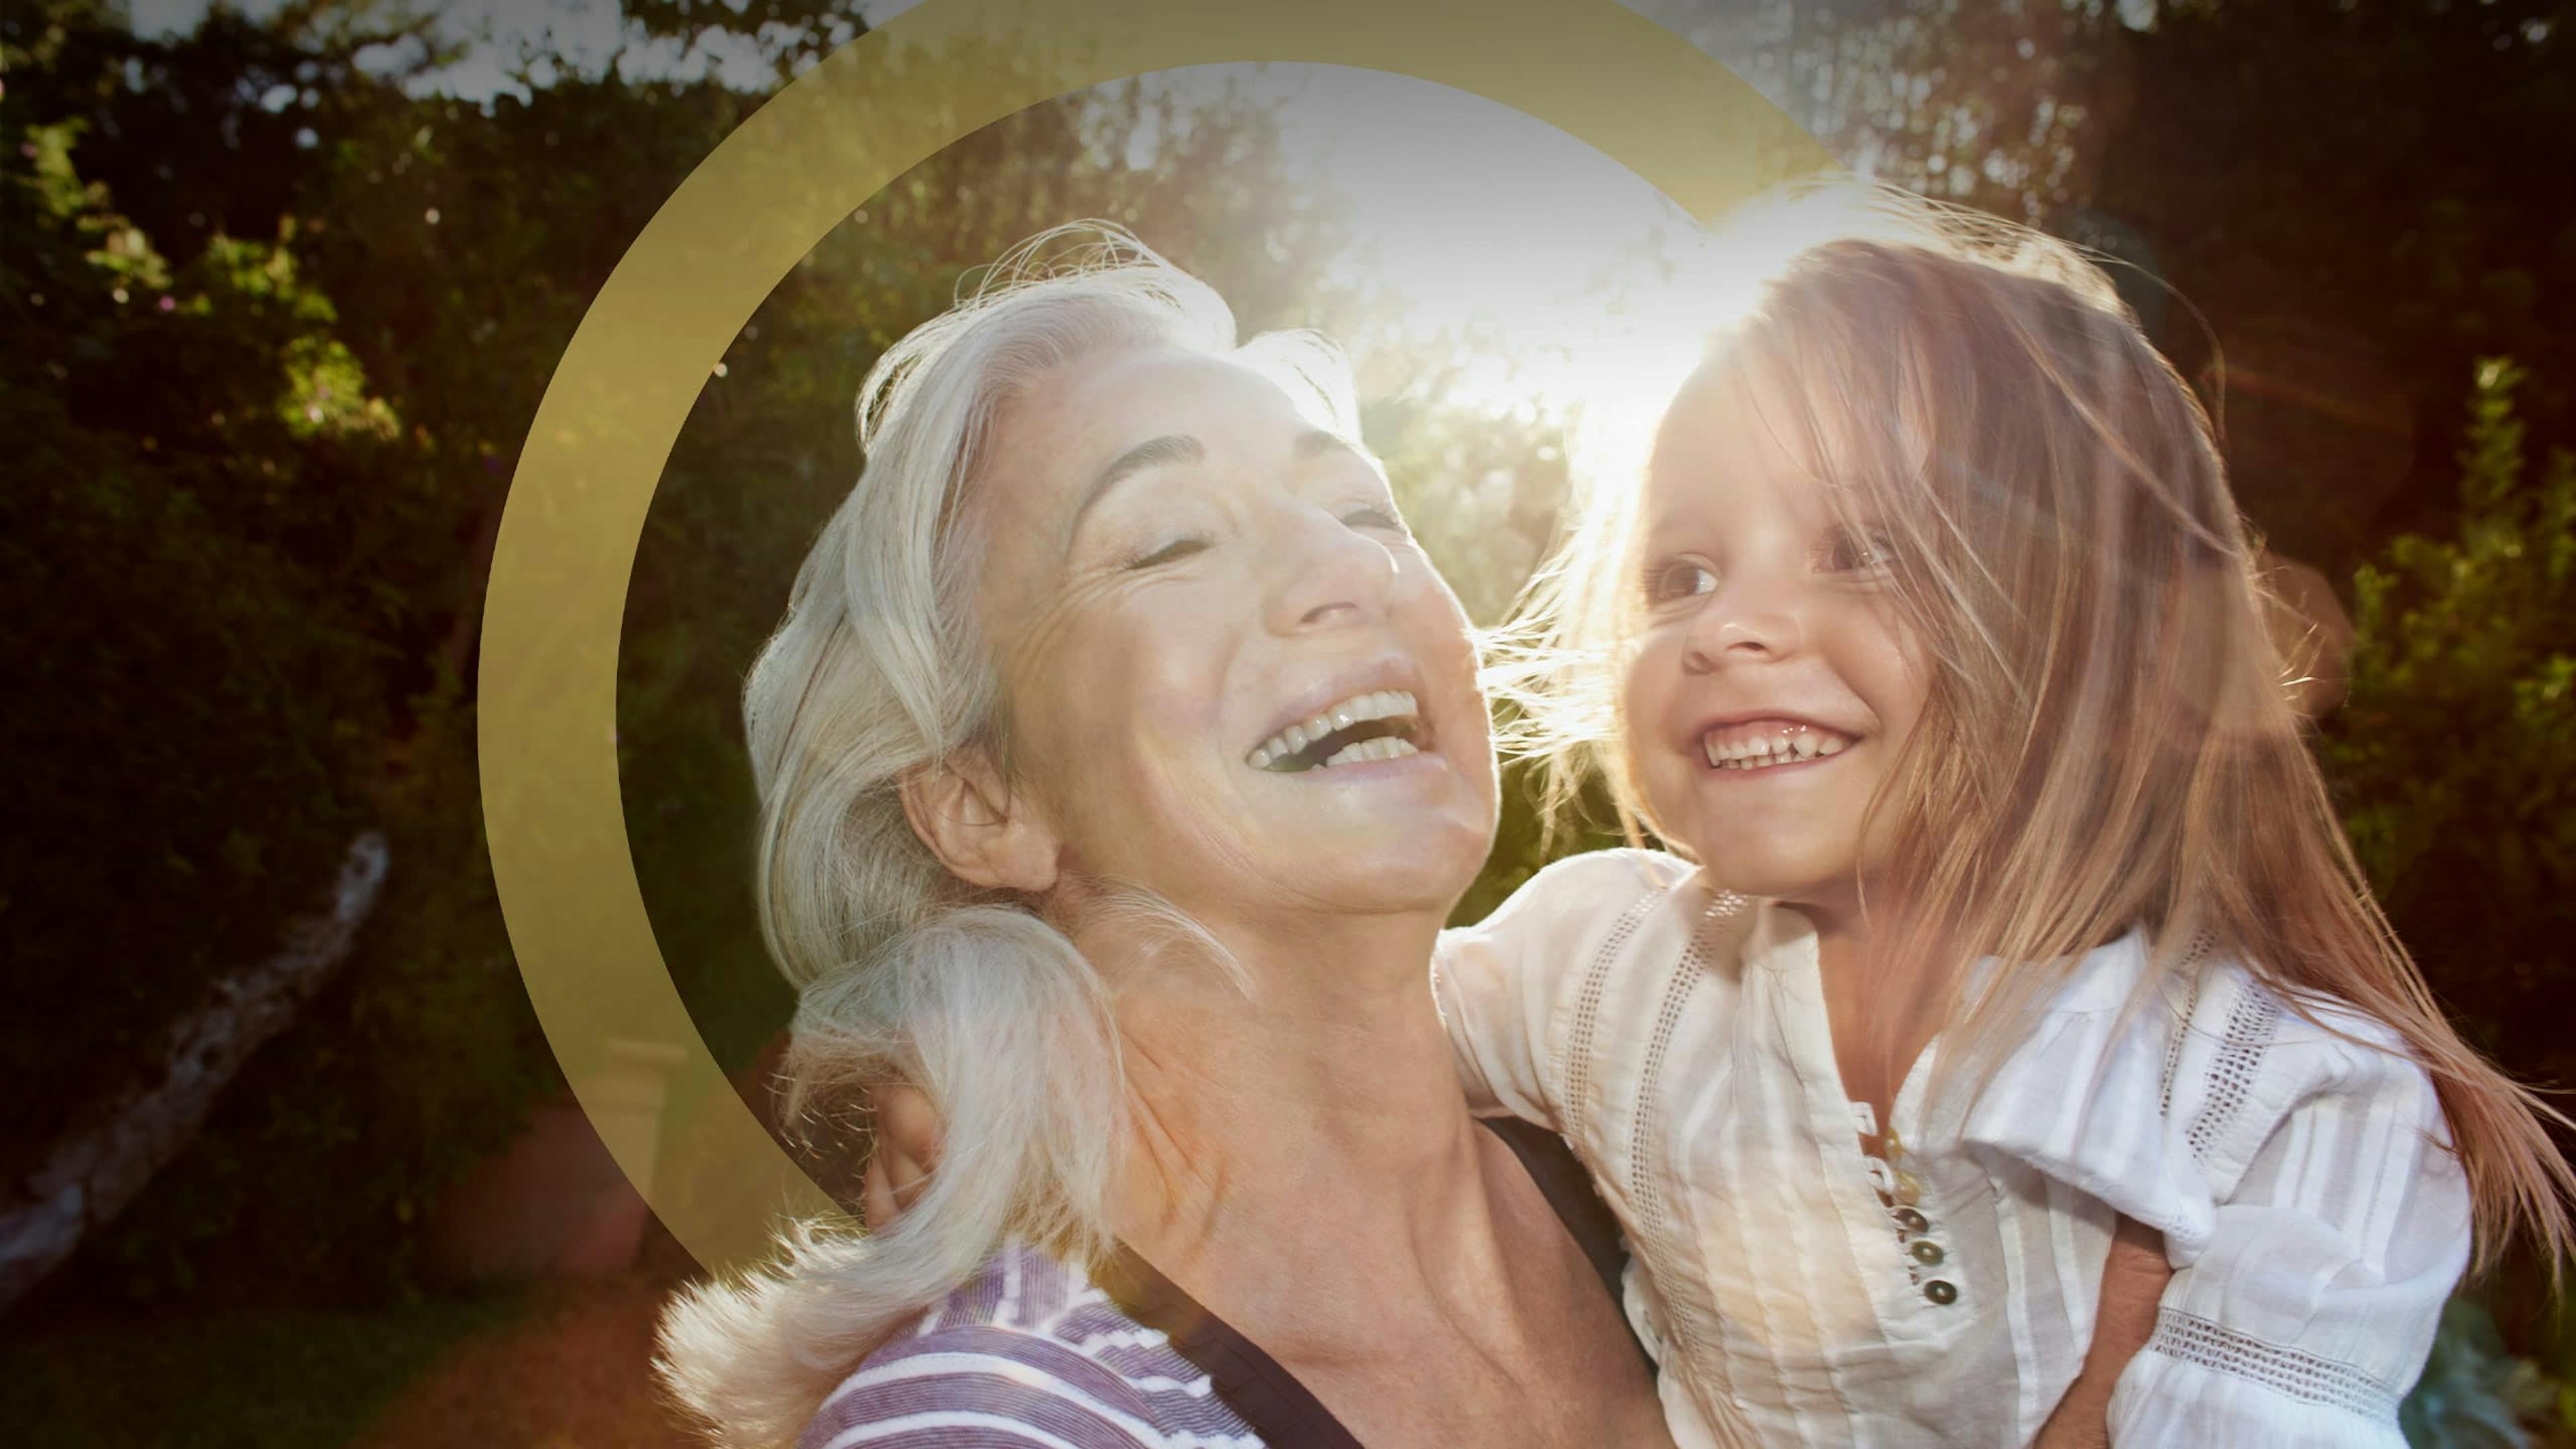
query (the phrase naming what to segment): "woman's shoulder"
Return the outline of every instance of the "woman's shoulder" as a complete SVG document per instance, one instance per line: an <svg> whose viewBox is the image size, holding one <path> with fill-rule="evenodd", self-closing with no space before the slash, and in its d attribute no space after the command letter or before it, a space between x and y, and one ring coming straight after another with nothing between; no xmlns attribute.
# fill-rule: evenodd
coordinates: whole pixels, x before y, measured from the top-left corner
<svg viewBox="0 0 2576 1449"><path fill-rule="evenodd" d="M798 1449L840 1449L844 1446L1061 1444L1252 1449L1258 1442L1213 1395L1207 1373L1180 1356L1163 1333L1134 1322L1078 1268L1032 1246L1013 1245L996 1254L978 1274L869 1356L829 1396L798 1441Z"/></svg>

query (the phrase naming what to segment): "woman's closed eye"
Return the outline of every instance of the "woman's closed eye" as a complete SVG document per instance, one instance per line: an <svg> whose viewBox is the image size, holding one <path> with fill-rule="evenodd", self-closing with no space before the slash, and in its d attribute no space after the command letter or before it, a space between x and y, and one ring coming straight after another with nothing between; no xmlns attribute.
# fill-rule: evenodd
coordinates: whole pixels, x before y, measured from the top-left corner
<svg viewBox="0 0 2576 1449"><path fill-rule="evenodd" d="M1130 570L1141 570L1176 562L1201 552L1212 546L1212 541L1204 536L1191 535L1166 540L1128 559L1124 567Z"/></svg>
<svg viewBox="0 0 2576 1449"><path fill-rule="evenodd" d="M1379 529L1410 538L1410 529L1390 504L1366 503L1346 509L1338 516L1345 525L1355 528Z"/></svg>

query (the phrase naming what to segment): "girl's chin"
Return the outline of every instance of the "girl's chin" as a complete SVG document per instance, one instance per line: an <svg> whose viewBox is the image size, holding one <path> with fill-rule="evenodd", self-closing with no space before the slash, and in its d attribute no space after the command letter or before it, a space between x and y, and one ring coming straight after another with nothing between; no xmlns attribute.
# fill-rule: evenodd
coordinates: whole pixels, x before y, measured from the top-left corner
<svg viewBox="0 0 2576 1449"><path fill-rule="evenodd" d="M1725 889L1744 895L1790 903L1839 904L1854 896L1856 872L1852 867L1810 861L1748 860L1721 852L1714 856L1702 855L1703 865L1709 880Z"/></svg>

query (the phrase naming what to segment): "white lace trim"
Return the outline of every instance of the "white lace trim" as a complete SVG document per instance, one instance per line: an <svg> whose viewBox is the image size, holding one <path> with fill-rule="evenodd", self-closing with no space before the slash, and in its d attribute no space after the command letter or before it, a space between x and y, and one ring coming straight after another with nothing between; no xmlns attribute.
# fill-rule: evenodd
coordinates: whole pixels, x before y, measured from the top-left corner
<svg viewBox="0 0 2576 1449"><path fill-rule="evenodd" d="M2210 1091L2186 1135L2194 1160L2206 1163L2211 1147L2232 1123L2257 1076L2260 1063L2277 1030L2284 1010L2271 992L2249 980L2229 1014L2220 1048L2207 1073Z"/></svg>
<svg viewBox="0 0 2576 1449"><path fill-rule="evenodd" d="M1556 1080L1562 1083L1564 1099L1559 1105L1561 1121L1568 1126L1590 1119L1599 1108L1591 1099L1592 1061L1606 987L1624 946L1650 912L1670 894L1670 888L1643 895L1623 912L1597 949L1579 989L1571 1028L1561 1044ZM1568 1137L1580 1141L1581 1133L1568 1131Z"/></svg>
<svg viewBox="0 0 2576 1449"><path fill-rule="evenodd" d="M2339 1409L2376 1421L2392 1420L2401 1397L2396 1389L2357 1367L2258 1339L2185 1312L2163 1309L2147 1349L2171 1359L2258 1384L2302 1402Z"/></svg>

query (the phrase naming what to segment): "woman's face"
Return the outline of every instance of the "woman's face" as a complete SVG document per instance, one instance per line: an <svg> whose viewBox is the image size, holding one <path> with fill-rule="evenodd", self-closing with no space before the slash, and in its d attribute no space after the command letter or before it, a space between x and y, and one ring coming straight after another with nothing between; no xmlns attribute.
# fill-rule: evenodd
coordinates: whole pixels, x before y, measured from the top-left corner
<svg viewBox="0 0 2576 1449"><path fill-rule="evenodd" d="M1281 910L1445 914L1482 864L1494 827L1496 794L1487 718L1462 609L1404 527L1378 468L1343 439L1306 421L1277 386L1242 367L1178 349L1138 348L1089 355L1043 378L997 417L975 504L988 539L978 614L1001 663L1012 739L1011 772L1042 812L1064 869L1147 886L1208 924Z"/></svg>

